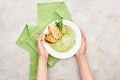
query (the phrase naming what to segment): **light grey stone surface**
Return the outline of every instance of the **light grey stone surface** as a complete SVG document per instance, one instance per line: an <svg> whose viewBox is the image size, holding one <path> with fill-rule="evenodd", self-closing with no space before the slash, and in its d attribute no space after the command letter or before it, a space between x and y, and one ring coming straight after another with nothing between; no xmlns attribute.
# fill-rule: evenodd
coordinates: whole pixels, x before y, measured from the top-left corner
<svg viewBox="0 0 120 80"><path fill-rule="evenodd" d="M87 50L87 55L89 64L93 74L95 78L95 80L120 80L120 0L65 0L66 3L71 14L73 20L77 25L83 29L86 34L87 38L87 45L88 43ZM37 10L36 6L38 2L43 2L62 1L60 0L0 0L0 80L29 80L29 53L16 45L15 42L20 34L26 23L31 24L36 24L37 16ZM48 70L48 74L49 80L80 80L77 64L75 57L65 60L61 60L53 67Z"/></svg>

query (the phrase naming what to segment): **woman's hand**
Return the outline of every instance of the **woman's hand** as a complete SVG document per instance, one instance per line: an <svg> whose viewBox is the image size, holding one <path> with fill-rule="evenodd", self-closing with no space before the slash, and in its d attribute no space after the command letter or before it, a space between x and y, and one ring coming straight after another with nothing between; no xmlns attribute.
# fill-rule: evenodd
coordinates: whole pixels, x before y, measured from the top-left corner
<svg viewBox="0 0 120 80"><path fill-rule="evenodd" d="M76 54L76 58L80 58L82 56L86 54L86 47L87 43L86 42L86 38L84 33L81 28L80 30L82 37L82 41L81 46L77 53Z"/></svg>
<svg viewBox="0 0 120 80"><path fill-rule="evenodd" d="M87 43L86 42L86 38L84 32L80 29L82 36L82 40L81 47L80 48L76 54L76 58L78 62L79 70L81 78L81 80L94 80L94 78L88 64L87 59L85 53L86 55L86 47Z"/></svg>
<svg viewBox="0 0 120 80"><path fill-rule="evenodd" d="M37 40L38 44L38 55L39 53L38 66L37 73L36 80L48 80L47 75L47 63L48 57L48 53L45 49L42 43L43 35L43 34L42 32Z"/></svg>
<svg viewBox="0 0 120 80"><path fill-rule="evenodd" d="M48 60L48 56L49 56L47 51L45 49L42 42L43 37L43 33L42 32L37 40L38 44L38 51L39 57L44 59L46 62Z"/></svg>

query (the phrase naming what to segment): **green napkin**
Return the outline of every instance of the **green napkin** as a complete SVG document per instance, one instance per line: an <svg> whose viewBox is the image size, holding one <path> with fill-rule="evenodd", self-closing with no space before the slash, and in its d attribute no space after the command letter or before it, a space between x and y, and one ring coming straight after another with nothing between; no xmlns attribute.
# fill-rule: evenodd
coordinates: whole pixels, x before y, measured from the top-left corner
<svg viewBox="0 0 120 80"><path fill-rule="evenodd" d="M38 21L37 19L38 23L37 26L31 25L26 25L23 30L21 34L16 43L16 44L30 52L30 80L35 80L36 75L37 71L38 56L37 51L38 53L37 48L37 44L36 39L39 35L41 32L42 31L43 31L48 24L53 21L60 18L60 17L64 17L63 18L68 20L72 20L70 16L69 12L64 2L54 2L50 3L41 3L37 5L37 9ZM48 67L52 67L59 59L55 58L51 56L49 56L48 63Z"/></svg>

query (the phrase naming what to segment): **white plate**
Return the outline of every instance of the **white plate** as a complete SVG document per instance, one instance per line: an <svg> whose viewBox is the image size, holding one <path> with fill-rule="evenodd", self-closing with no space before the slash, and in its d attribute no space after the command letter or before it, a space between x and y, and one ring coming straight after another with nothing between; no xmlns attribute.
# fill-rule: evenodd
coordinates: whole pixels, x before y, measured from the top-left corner
<svg viewBox="0 0 120 80"><path fill-rule="evenodd" d="M54 57L61 59L64 59L72 57L78 50L80 48L81 44L81 33L78 27L72 22L67 20L63 20L63 24L69 26L71 28L72 28L75 33L76 37L74 46L68 51L63 53L62 51L62 53L60 52L55 51L55 50L50 47L49 43L44 43L43 41L43 44L48 53ZM43 34L48 34L48 26L47 26L44 31ZM51 22L54 23L55 23L55 21Z"/></svg>

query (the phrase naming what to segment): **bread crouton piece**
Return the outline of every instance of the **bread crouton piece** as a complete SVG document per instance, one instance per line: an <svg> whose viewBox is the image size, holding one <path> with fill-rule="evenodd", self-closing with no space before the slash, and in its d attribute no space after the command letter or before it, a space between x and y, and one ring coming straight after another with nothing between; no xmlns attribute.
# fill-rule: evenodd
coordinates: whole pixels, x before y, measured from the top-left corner
<svg viewBox="0 0 120 80"><path fill-rule="evenodd" d="M53 44L57 42L58 40L51 36L53 35L49 34L45 34L45 41L47 41L49 43Z"/></svg>
<svg viewBox="0 0 120 80"><path fill-rule="evenodd" d="M64 35L62 33L56 25L52 23L51 22L48 26L48 30L51 35L56 39L58 40Z"/></svg>

